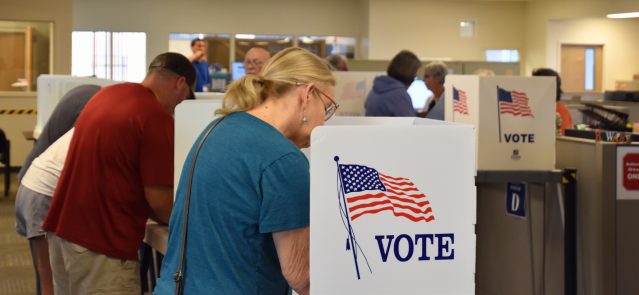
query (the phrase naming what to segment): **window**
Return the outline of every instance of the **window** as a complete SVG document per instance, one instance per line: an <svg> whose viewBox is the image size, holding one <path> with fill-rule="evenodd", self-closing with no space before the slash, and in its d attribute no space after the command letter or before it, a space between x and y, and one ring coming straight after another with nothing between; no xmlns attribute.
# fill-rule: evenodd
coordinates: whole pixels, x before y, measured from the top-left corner
<svg viewBox="0 0 639 295"><path fill-rule="evenodd" d="M586 48L585 51L585 90L590 91L594 90L594 86L595 82L594 80L595 66L595 49L593 48Z"/></svg>
<svg viewBox="0 0 639 295"><path fill-rule="evenodd" d="M205 48L205 58L208 64L213 67L210 69L215 72L220 72L224 69L229 70L229 55L230 51L229 47L230 41L230 34L195 34L173 33L169 35L169 51L172 52L180 53L186 56L192 55L191 44L192 40L196 39L200 39L204 40Z"/></svg>
<svg viewBox="0 0 639 295"><path fill-rule="evenodd" d="M485 53L486 61L491 62L519 62L519 57L518 50L510 49L497 49L495 50L486 50Z"/></svg>
<svg viewBox="0 0 639 295"><path fill-rule="evenodd" d="M254 47L260 47L265 49L270 52L271 56L275 55L276 53L293 45L293 35L265 35L243 34L235 34L235 61L243 61L248 50Z"/></svg>
<svg viewBox="0 0 639 295"><path fill-rule="evenodd" d="M356 43L356 37L323 36L298 36L298 46L308 50L322 58L332 55L342 55L348 58L354 58L354 51Z"/></svg>
<svg viewBox="0 0 639 295"><path fill-rule="evenodd" d="M146 33L138 32L74 31L72 34L72 75L77 76L94 76L99 78L130 82L141 82L144 78L146 74Z"/></svg>

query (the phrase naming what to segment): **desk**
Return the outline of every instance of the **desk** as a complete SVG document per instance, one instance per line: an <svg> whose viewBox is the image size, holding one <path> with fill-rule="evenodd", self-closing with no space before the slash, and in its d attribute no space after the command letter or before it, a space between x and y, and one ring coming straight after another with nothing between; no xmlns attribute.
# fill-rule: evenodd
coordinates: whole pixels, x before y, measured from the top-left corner
<svg viewBox="0 0 639 295"><path fill-rule="evenodd" d="M559 257L563 252L563 244L556 242L563 234L557 197L557 184L562 182L562 170L536 171L483 171L479 170L475 179L477 190L476 257L476 295L528 295L561 294L563 289L563 256ZM526 218L514 217L506 214L507 182L527 182ZM561 283L556 283L554 278L562 278Z"/></svg>
<svg viewBox="0 0 639 295"><path fill-rule="evenodd" d="M166 253L167 246L168 240L168 226L164 225L160 225L154 222L149 221L146 226L146 231L145 235L144 242L156 251L163 255Z"/></svg>
<svg viewBox="0 0 639 295"><path fill-rule="evenodd" d="M140 272L142 284L142 292L144 293L153 291L156 285L156 281L159 277L162 263L167 247L169 231L167 225L160 225L153 221L149 220L147 223L146 228L145 237L139 251L140 261Z"/></svg>
<svg viewBox="0 0 639 295"><path fill-rule="evenodd" d="M22 133L25 138L25 139L30 140L36 141L35 140L37 139L34 136L34 132L32 131L22 131Z"/></svg>

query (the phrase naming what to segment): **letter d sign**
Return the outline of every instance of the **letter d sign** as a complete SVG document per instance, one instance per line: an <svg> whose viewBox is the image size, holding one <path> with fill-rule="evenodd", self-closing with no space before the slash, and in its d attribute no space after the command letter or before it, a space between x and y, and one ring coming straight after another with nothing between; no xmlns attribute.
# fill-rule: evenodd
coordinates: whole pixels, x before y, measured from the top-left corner
<svg viewBox="0 0 639 295"><path fill-rule="evenodd" d="M507 183L506 196L506 200L507 214L517 217L524 218L526 217L526 204L525 200L526 194L526 183Z"/></svg>
<svg viewBox="0 0 639 295"><path fill-rule="evenodd" d="M518 210L519 206L519 195L517 193L513 193L512 197L511 206L511 210L512 212L516 212Z"/></svg>

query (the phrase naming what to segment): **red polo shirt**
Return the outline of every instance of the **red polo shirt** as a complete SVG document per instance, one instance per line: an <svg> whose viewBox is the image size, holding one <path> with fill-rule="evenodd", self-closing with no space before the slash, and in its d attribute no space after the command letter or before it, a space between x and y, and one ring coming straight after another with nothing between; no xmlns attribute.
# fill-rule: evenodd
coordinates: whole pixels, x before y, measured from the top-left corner
<svg viewBox="0 0 639 295"><path fill-rule="evenodd" d="M174 133L174 120L171 114L163 108L150 89L135 83L127 83L107 87L98 92L88 103L76 122L75 131L64 167L49 210L42 228L46 231L54 232L57 236L99 253L112 257L129 260L137 260L139 247L144 237L146 220L150 217L151 209L145 198L144 185L173 185Z"/></svg>

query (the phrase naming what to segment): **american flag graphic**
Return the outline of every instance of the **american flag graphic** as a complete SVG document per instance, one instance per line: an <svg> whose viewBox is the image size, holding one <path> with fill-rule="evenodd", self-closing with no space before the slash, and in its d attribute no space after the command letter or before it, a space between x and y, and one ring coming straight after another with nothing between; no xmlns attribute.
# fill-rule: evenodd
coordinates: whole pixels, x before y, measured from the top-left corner
<svg viewBox="0 0 639 295"><path fill-rule="evenodd" d="M525 93L521 92L513 91L508 91L502 88L498 87L498 97L500 114L504 114L506 113L524 117L527 116L534 117L528 104L529 100Z"/></svg>
<svg viewBox="0 0 639 295"><path fill-rule="evenodd" d="M454 112L457 112L464 115L468 115L468 110L466 93L463 91L454 87L453 88L453 106Z"/></svg>
<svg viewBox="0 0 639 295"><path fill-rule="evenodd" d="M339 164L339 170L351 222L366 214L375 214L384 211L392 211L395 216L406 218L414 222L424 221L429 222L435 219L430 204L425 195L418 190L415 185L408 178L394 177L382 174L372 168L359 165L349 165Z"/></svg>
<svg viewBox="0 0 639 295"><path fill-rule="evenodd" d="M350 82L344 85L343 90L341 97L341 100L345 100L364 99L365 97L366 80L363 80L359 82Z"/></svg>

